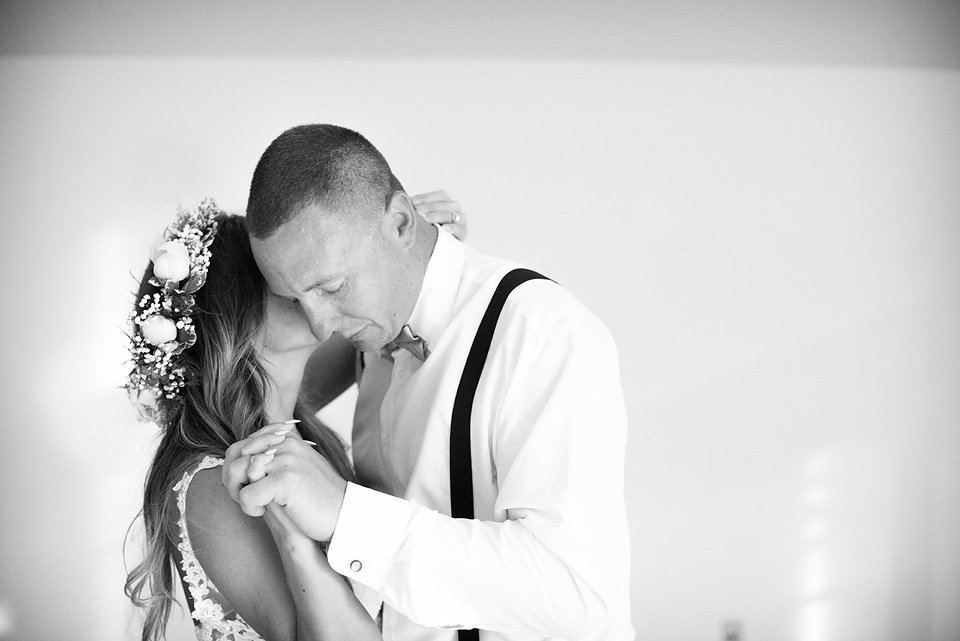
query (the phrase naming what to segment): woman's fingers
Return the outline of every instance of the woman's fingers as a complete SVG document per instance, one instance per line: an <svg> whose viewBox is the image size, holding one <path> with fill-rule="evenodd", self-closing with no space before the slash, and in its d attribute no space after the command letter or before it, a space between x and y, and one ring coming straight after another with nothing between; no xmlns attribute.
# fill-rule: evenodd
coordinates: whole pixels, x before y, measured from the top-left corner
<svg viewBox="0 0 960 641"><path fill-rule="evenodd" d="M230 460L225 460L221 470L222 474L222 482L232 499L238 502L240 490L249 483L248 478L249 457L243 457Z"/></svg>
<svg viewBox="0 0 960 641"><path fill-rule="evenodd" d="M250 457L247 469L247 474L248 482L252 483L257 481L267 475L266 466L274 460L278 448L270 448L264 452Z"/></svg>
<svg viewBox="0 0 960 641"><path fill-rule="evenodd" d="M428 222L442 226L444 230L460 240L465 240L467 233L467 226L466 215L463 211L459 202L451 199L445 191L437 191L414 196L412 200L418 211Z"/></svg>
<svg viewBox="0 0 960 641"><path fill-rule="evenodd" d="M243 512L251 516L257 517L262 516L265 510L265 506L274 501L278 489L278 485L275 479L269 476L267 476L257 482L246 486L241 489L237 499Z"/></svg>
<svg viewBox="0 0 960 641"><path fill-rule="evenodd" d="M440 224L456 222L455 218L462 216L462 209L460 203L450 198L445 191L437 191L424 194L413 196L412 200L418 212L430 222Z"/></svg>
<svg viewBox="0 0 960 641"><path fill-rule="evenodd" d="M273 433L282 432L287 433L292 431L296 433L296 426L300 423L300 419L290 419L290 420L268 423L259 430L248 436L248 439Z"/></svg>
<svg viewBox="0 0 960 641"><path fill-rule="evenodd" d="M455 201L448 200L446 201L436 202L417 207L417 211L430 222L440 224L458 222L463 215L461 204Z"/></svg>
<svg viewBox="0 0 960 641"><path fill-rule="evenodd" d="M462 225L465 221L465 214L457 210L440 210L421 214L428 222L445 226L450 225Z"/></svg>
<svg viewBox="0 0 960 641"><path fill-rule="evenodd" d="M290 439L282 442L260 453L252 455L245 459L240 459L248 461L246 472L247 479L246 483L254 483L265 477L269 472L269 467L273 463L279 452L303 453L299 448L309 448L316 444L300 439Z"/></svg>
<svg viewBox="0 0 960 641"><path fill-rule="evenodd" d="M449 201L450 200L449 196L445 190L438 190L436 191L414 195L411 199L415 206L419 209L422 204L427 204L435 202Z"/></svg>
<svg viewBox="0 0 960 641"><path fill-rule="evenodd" d="M467 232L466 216L463 211L459 202L451 199L446 191L439 190L427 193L415 195L411 199L417 210L428 222L442 226L444 230L461 240L465 239Z"/></svg>
<svg viewBox="0 0 960 641"><path fill-rule="evenodd" d="M289 421L269 423L246 439L233 444L227 449L221 474L223 483L231 497L237 500L241 489L250 482L250 471L259 474L266 463L262 457L255 462L253 458L262 455L270 449L275 448L288 439L301 440L299 432L295 428L299 421L294 419Z"/></svg>
<svg viewBox="0 0 960 641"><path fill-rule="evenodd" d="M278 445L288 438L303 439L294 426L300 421L288 421L280 423L270 423L243 441L238 451L240 456L250 456L262 453L271 447Z"/></svg>

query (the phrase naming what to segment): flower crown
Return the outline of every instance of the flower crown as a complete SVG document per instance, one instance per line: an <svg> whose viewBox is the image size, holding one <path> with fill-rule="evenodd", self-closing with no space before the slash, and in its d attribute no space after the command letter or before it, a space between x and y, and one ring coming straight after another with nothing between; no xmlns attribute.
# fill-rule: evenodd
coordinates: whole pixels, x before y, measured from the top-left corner
<svg viewBox="0 0 960 641"><path fill-rule="evenodd" d="M129 350L133 367L124 386L133 404L138 408L140 421L151 421L163 426L172 413L189 376L185 368L176 357L196 342L196 334L191 316L195 304L194 295L205 283L211 255L210 248L217 230L216 216L222 213L211 199L205 199L196 210L179 209L177 219L164 233L165 242L158 246L152 258L153 275L148 281L157 291L141 296L129 318Z"/></svg>

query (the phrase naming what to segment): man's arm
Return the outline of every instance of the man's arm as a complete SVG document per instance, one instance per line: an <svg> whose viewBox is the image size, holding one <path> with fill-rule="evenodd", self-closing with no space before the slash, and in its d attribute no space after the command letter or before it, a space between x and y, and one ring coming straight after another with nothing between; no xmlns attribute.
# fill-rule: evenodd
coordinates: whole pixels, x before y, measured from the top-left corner
<svg viewBox="0 0 960 641"><path fill-rule="evenodd" d="M350 484L346 492L328 554L333 568L379 591L389 604L419 624L437 627L473 627L504 632L524 632L568 639L627 638L632 634L627 616L630 559L623 494L623 463L626 423L615 350L606 330L590 316L584 325L563 316L546 326L513 318L511 332L499 336L487 364L490 372L499 372L492 448L498 485L495 513L508 515L503 522L455 519L403 500Z"/></svg>

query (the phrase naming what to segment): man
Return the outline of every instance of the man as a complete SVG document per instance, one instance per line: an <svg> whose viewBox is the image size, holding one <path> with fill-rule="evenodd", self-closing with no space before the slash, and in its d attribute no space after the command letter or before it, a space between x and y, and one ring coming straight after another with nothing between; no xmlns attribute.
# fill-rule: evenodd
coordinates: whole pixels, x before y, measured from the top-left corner
<svg viewBox="0 0 960 641"><path fill-rule="evenodd" d="M451 414L467 356L496 287L516 265L476 253L421 218L380 153L358 133L331 125L309 125L287 130L267 148L253 176L247 213L253 251L272 293L296 302L319 340L339 333L361 350L363 371L353 437L354 464L363 486L343 481L313 452L261 434L229 448L223 481L248 514L259 515L270 501L282 505L294 523L311 538L329 543L328 560L336 571L380 593L384 600L383 633L386 639L455 639L454 629L479 628L483 639L537 639L618 640L634 638L629 615L629 546L623 494L623 464L626 424L615 346L606 328L561 286L538 278L518 286L505 301L469 408L474 518L451 518ZM257 457L267 476L246 486L252 457Z"/></svg>

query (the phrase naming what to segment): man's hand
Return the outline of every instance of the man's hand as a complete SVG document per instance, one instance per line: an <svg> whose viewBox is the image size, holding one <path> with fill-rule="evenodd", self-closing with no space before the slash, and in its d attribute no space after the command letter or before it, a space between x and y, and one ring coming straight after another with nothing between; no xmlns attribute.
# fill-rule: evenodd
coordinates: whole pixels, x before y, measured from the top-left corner
<svg viewBox="0 0 960 641"><path fill-rule="evenodd" d="M466 216L463 212L459 202L452 200L446 192L441 190L424 194L414 195L411 199L418 212L429 222L440 225L445 231L462 241L467 237L467 225Z"/></svg>
<svg viewBox="0 0 960 641"><path fill-rule="evenodd" d="M329 541L335 528L346 487L346 481L338 475L331 465L293 430L292 425L270 424L244 440L234 444L227 451L222 471L222 480L230 496L238 501L243 511L250 516L262 516L268 504L275 503L299 530L316 541Z"/></svg>

